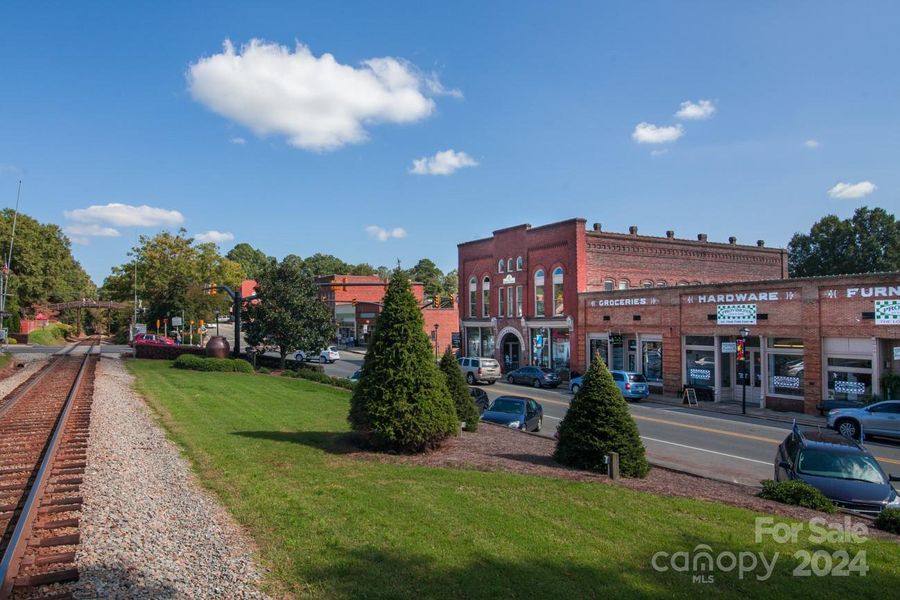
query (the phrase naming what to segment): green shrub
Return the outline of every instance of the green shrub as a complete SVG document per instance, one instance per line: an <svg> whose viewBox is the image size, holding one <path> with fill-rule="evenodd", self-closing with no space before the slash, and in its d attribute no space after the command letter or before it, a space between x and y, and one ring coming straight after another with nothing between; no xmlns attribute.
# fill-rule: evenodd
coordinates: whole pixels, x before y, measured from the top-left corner
<svg viewBox="0 0 900 600"><path fill-rule="evenodd" d="M28 334L28 343L35 345L58 346L64 345L66 337L74 330L71 326L61 323L54 323L33 331Z"/></svg>
<svg viewBox="0 0 900 600"><path fill-rule="evenodd" d="M806 482L798 480L782 481L764 480L762 484L763 488L759 494L761 498L787 504L794 505L830 513L834 513L838 508L819 490Z"/></svg>
<svg viewBox="0 0 900 600"><path fill-rule="evenodd" d="M246 361L241 359L225 358L206 358L192 354L183 354L176 359L173 364L175 368L209 372L228 372L251 373L253 372L252 366Z"/></svg>
<svg viewBox="0 0 900 600"><path fill-rule="evenodd" d="M327 375L319 370L309 369L303 366L291 372L293 377L301 378L323 384L339 387L344 389L353 390L356 386L356 382L352 381L348 379L338 378Z"/></svg>
<svg viewBox="0 0 900 600"><path fill-rule="evenodd" d="M874 525L879 529L896 534L900 535L900 509L894 508L887 508L880 513L875 520Z"/></svg>
<svg viewBox="0 0 900 600"><path fill-rule="evenodd" d="M411 290L408 277L399 267L393 271L384 300L383 310L378 319L364 361L361 380L353 392L348 420L363 444L374 448L408 452L418 452L439 446L442 441L458 432L458 421L452 398L434 360L431 342L423 330L422 313Z"/></svg>
<svg viewBox="0 0 900 600"><path fill-rule="evenodd" d="M458 421L465 422L465 431L476 431L479 423L479 412L470 393L458 363L448 347L439 363L439 367L445 378L446 384L453 400Z"/></svg>
<svg viewBox="0 0 900 600"><path fill-rule="evenodd" d="M596 356L583 378L583 384L571 402L567 413L559 427L559 439L554 456L561 463L578 468L601 471L605 470L604 459L609 452L619 453L620 474L629 477L646 477L650 469L645 456L645 450L627 404L600 356Z"/></svg>
<svg viewBox="0 0 900 600"><path fill-rule="evenodd" d="M6 340L6 344L9 345L15 345L18 343L16 339L10 336Z"/></svg>
<svg viewBox="0 0 900 600"><path fill-rule="evenodd" d="M260 374L267 375L271 373L270 369L266 367L261 367L257 368L257 373Z"/></svg>

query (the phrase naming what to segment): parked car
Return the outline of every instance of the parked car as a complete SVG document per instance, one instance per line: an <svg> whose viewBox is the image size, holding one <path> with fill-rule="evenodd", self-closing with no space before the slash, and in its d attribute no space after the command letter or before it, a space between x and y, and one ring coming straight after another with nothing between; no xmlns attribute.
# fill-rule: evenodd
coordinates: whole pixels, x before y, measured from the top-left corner
<svg viewBox="0 0 900 600"><path fill-rule="evenodd" d="M338 360L340 360L340 355L338 350L333 346L329 346L328 348L321 350L317 356L318 361L322 363L333 363ZM295 360L302 362L312 361L314 354L308 354L302 351L298 351L295 355Z"/></svg>
<svg viewBox="0 0 900 600"><path fill-rule="evenodd" d="M512 384L519 384L530 385L537 388L545 387L554 388L560 385L561 381L559 377L555 372L548 368L543 368L532 366L526 366L512 371L507 374L507 381Z"/></svg>
<svg viewBox="0 0 900 600"><path fill-rule="evenodd" d="M577 376L579 377L572 378L569 382L568 388L571 393L576 394L581 388L583 384L583 376Z"/></svg>
<svg viewBox="0 0 900 600"><path fill-rule="evenodd" d="M859 408L844 408L834 409L828 412L827 419L828 427L854 439L859 439L861 432L866 436L882 436L900 439L900 401L883 401Z"/></svg>
<svg viewBox="0 0 900 600"><path fill-rule="evenodd" d="M616 370L612 370L611 374L613 378L626 400L638 400L647 398L650 395L649 386L644 375L638 373Z"/></svg>
<svg viewBox="0 0 900 600"><path fill-rule="evenodd" d="M157 346L176 345L175 341L172 339L162 335L140 333L135 336L130 345L134 346L139 345L152 345Z"/></svg>
<svg viewBox="0 0 900 600"><path fill-rule="evenodd" d="M473 399L474 403L478 408L480 414L486 410L490 403L487 393L482 388L470 387L469 392Z"/></svg>
<svg viewBox="0 0 900 600"><path fill-rule="evenodd" d="M542 427L543 408L539 403L530 398L514 396L498 396L481 415L481 420L525 431L540 431Z"/></svg>
<svg viewBox="0 0 900 600"><path fill-rule="evenodd" d="M354 373L348 378L349 380L358 382L360 380L362 372L362 369L358 369L354 371Z"/></svg>
<svg viewBox="0 0 900 600"><path fill-rule="evenodd" d="M483 382L488 384L492 384L502 377L502 375L499 362L494 359L477 357L462 357L457 360L468 384L473 385L479 382Z"/></svg>
<svg viewBox="0 0 900 600"><path fill-rule="evenodd" d="M824 430L802 433L797 426L780 445L776 454L774 474L776 481L801 480L818 489L838 506L847 510L870 515L878 514L885 508L900 508L900 498L890 483L899 479L887 475L872 454L859 442L836 432Z"/></svg>

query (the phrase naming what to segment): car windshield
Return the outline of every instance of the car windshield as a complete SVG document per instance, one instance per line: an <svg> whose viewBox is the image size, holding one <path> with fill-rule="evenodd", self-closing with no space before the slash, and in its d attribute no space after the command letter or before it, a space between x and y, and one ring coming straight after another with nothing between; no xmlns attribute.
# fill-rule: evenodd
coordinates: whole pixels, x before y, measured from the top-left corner
<svg viewBox="0 0 900 600"><path fill-rule="evenodd" d="M879 484L886 483L876 460L871 456L829 452L821 450L808 449L802 451L799 456L797 469L799 473L808 475L831 478L855 480Z"/></svg>
<svg viewBox="0 0 900 600"><path fill-rule="evenodd" d="M521 414L524 410L524 401L501 397L494 400L490 406L489 411L514 414Z"/></svg>
<svg viewBox="0 0 900 600"><path fill-rule="evenodd" d="M628 378L630 382L645 383L646 381L644 375L640 374L629 374Z"/></svg>

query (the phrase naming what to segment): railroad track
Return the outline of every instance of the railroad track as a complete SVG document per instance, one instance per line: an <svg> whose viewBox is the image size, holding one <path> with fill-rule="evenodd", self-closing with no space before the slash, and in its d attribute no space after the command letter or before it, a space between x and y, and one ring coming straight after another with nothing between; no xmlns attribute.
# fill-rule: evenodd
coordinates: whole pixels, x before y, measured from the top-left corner
<svg viewBox="0 0 900 600"><path fill-rule="evenodd" d="M0 600L11 598L69 598L70 594L45 586L77 580L78 574L75 564L75 552L79 539L78 527L82 499L79 493L85 467L94 374L98 357L98 341L92 340L78 345L91 344L84 355L71 355L74 346L51 358L50 362L0 402Z"/></svg>

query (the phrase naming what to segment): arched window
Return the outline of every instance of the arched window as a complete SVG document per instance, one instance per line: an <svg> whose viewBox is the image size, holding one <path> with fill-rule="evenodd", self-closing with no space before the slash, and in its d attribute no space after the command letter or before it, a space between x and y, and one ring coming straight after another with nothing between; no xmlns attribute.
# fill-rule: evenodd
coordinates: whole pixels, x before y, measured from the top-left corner
<svg viewBox="0 0 900 600"><path fill-rule="evenodd" d="M512 258L508 258L507 261L507 272L512 272L513 270L513 265Z"/></svg>
<svg viewBox="0 0 900 600"><path fill-rule="evenodd" d="M685 286L689 285L689 282L682 280L683 281L678 281L677 284L679 286Z"/></svg>
<svg viewBox="0 0 900 600"><path fill-rule="evenodd" d="M498 273L503 273L504 271L504 264L505 264L503 259L500 259L498 263Z"/></svg>
<svg viewBox="0 0 900 600"><path fill-rule="evenodd" d="M477 289L477 281L475 277L471 277L469 281L469 302L468 311L469 317L474 318L476 315Z"/></svg>
<svg viewBox="0 0 900 600"><path fill-rule="evenodd" d="M489 317L490 307L490 279L488 276L484 276L482 283L482 317Z"/></svg>
<svg viewBox="0 0 900 600"><path fill-rule="evenodd" d="M544 270L539 270L535 272L534 279L535 309L535 316L538 317L545 316L544 287Z"/></svg>
<svg viewBox="0 0 900 600"><path fill-rule="evenodd" d="M615 281L612 279L606 279L604 282L604 291L613 291L615 288Z"/></svg>
<svg viewBox="0 0 900 600"><path fill-rule="evenodd" d="M523 257L519 255L516 259L516 270L519 271L523 270Z"/></svg>
<svg viewBox="0 0 900 600"><path fill-rule="evenodd" d="M652 280L644 280L641 285L645 288L651 288L655 285L654 284Z"/></svg>
<svg viewBox="0 0 900 600"><path fill-rule="evenodd" d="M659 280L656 282L656 286L659 287L665 287L668 285L666 281L664 280Z"/></svg>
<svg viewBox="0 0 900 600"><path fill-rule="evenodd" d="M629 280L625 279L621 279L620 281L619 279L618 289L621 290L626 290L630 288L630 284Z"/></svg>
<svg viewBox="0 0 900 600"><path fill-rule="evenodd" d="M553 312L553 316L561 316L565 314L564 304L563 283L563 270L560 266L553 270L552 279L552 290Z"/></svg>

